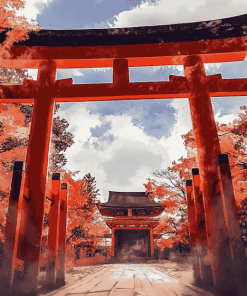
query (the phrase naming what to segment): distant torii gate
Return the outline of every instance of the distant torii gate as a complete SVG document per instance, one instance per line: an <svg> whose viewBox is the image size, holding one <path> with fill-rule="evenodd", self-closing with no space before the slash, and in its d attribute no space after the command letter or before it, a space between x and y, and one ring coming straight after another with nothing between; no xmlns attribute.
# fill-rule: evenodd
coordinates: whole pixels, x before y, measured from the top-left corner
<svg viewBox="0 0 247 296"><path fill-rule="evenodd" d="M45 195L47 167L54 103L59 102L156 99L161 98L189 98L193 126L196 138L200 175L199 187L203 194L203 206L205 213L206 237L214 283L218 295L229 295L229 289L235 285L233 289L240 295L245 295L241 288L245 278L244 267L237 263L245 258L240 239L240 233L230 178L225 178L221 166L227 166L219 155L221 154L210 97L233 96L247 96L247 79L222 79L220 75L206 76L203 63L241 61L245 59L247 52L247 15L225 19L193 23L146 27L81 30L43 30L29 34L30 38L11 47L9 59L1 59L0 65L9 68L39 68L37 81L24 80L23 85L1 85L1 102L9 103L20 102L34 102L32 122L27 155L27 167L24 191L24 196L28 199L26 215L22 215L22 226L26 220L27 227L20 227L27 230L19 234L29 242L29 247L25 252L26 279L29 291L36 291L39 268L39 260L41 245L41 237ZM56 80L56 68L90 68L92 67L113 67L113 83L103 84L72 85L72 79ZM162 65L184 65L185 77L170 76L169 82L129 82L129 67L156 66ZM235 274L237 279L231 286L227 285L230 274ZM0 36L0 43L6 39L4 31ZM189 224L193 225L194 219L192 215L189 219ZM237 259L233 252L238 248ZM219 166L215 165L217 156Z"/></svg>

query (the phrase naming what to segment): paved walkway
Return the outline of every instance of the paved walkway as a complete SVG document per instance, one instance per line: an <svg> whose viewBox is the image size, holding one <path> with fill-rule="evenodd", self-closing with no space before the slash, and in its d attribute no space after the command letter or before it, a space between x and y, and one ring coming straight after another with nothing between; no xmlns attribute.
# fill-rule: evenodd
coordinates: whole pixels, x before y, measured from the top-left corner
<svg viewBox="0 0 247 296"><path fill-rule="evenodd" d="M140 264L116 264L108 267L106 265L101 269L95 273L91 274L71 285L61 288L57 291L54 291L46 295L53 296L82 296L86 295L93 296L167 296L175 296L179 295L188 296L199 296L203 295L208 296L213 296L213 294L191 285L187 283L184 283L169 276L153 267Z"/></svg>

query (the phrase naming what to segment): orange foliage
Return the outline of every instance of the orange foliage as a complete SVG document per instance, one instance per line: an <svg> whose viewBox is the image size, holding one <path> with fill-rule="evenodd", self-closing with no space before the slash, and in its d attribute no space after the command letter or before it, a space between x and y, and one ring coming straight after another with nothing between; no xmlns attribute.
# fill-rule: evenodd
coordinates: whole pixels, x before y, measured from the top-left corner
<svg viewBox="0 0 247 296"><path fill-rule="evenodd" d="M29 125L25 125L25 114L21 113L19 105L13 104L0 104L0 120L1 124L0 139L0 241L4 239L4 230L6 221L6 217L5 213L8 206L8 203L14 163L16 161L25 161L27 149L26 143L27 143L30 127Z"/></svg>
<svg viewBox="0 0 247 296"><path fill-rule="evenodd" d="M41 28L37 25L29 23L25 17L21 16L17 16L16 11L24 7L26 1L20 0L1 0L0 11L0 26L1 30L7 30L5 42L0 45L0 57L7 58L10 56L9 50L13 43L23 40L28 38L28 32L32 30L38 30Z"/></svg>
<svg viewBox="0 0 247 296"><path fill-rule="evenodd" d="M229 159L233 184L238 211L241 212L242 210L243 204L247 202L247 196L246 198L247 190L246 186L247 174L247 151L246 147L247 143L247 136L246 132L247 122L247 107L245 106L240 107L243 113L239 113L238 117L233 123L226 125L219 125L218 128L222 153L228 153Z"/></svg>
<svg viewBox="0 0 247 296"><path fill-rule="evenodd" d="M25 161L27 137L29 133L29 126L25 125L25 115L20 112L20 107L15 104L0 104L0 151L1 155L0 160L0 227L0 241L4 239L4 231L6 220L5 214L8 204L8 200L12 176L13 163L17 160L20 161ZM10 53L9 51L13 43L28 38L27 33L32 30L39 30L39 26L30 23L22 16L17 17L16 11L24 7L26 1L20 0L1 0L0 11L0 32L6 31L6 39L0 46L0 59L6 59L10 57ZM23 78L27 76L24 70L8 69L0 67L0 83L18 82ZM0 96L2 96L2 92L0 90Z"/></svg>
<svg viewBox="0 0 247 296"><path fill-rule="evenodd" d="M75 173L68 171L61 171L63 176L63 182L68 184L68 212L67 231L66 256L67 268L80 265L80 262L85 262L81 265L87 265L86 260L82 255L88 252L94 253L95 249L99 244L103 235L109 232L104 223L95 204L95 200L88 189L90 184L84 178L82 179L75 180ZM76 250L79 258L81 259L76 260ZM93 260L89 260L93 265Z"/></svg>
<svg viewBox="0 0 247 296"><path fill-rule="evenodd" d="M145 187L150 199L157 198L165 208L164 212L165 216L161 218L159 226L155 229L154 233L162 233L163 237L156 243L160 249L169 248L179 243L188 243L188 235L187 210L185 188L185 181L191 178L191 168L198 167L195 138L192 130L182 136L187 153L187 158L181 157L178 162L173 162L171 167L169 167L165 170L152 173L157 179L149 179ZM221 125L217 124L217 127L220 143L222 153L227 153L229 157L234 190L237 205L242 224L246 217L247 193L247 115L247 107L243 106L239 108L242 110L237 119L228 125L224 124ZM247 226L247 220L244 225Z"/></svg>

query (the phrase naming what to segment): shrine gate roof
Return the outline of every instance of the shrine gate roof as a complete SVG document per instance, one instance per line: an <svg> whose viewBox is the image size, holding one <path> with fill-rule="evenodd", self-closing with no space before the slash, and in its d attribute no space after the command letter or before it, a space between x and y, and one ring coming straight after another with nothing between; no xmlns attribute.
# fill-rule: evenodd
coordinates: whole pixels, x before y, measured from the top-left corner
<svg viewBox="0 0 247 296"><path fill-rule="evenodd" d="M160 204L152 200L149 200L148 195L145 194L145 192L119 192L109 191L109 198L108 202L104 203L101 203L101 206L105 207L120 208L146 208L153 207L151 208L158 207L162 207Z"/></svg>
<svg viewBox="0 0 247 296"><path fill-rule="evenodd" d="M200 55L205 63L240 61L246 57L247 45L247 14L221 19L189 23L154 26L131 27L125 28L91 29L69 30L46 30L34 31L29 33L29 39L16 43L10 49L10 57L1 60L1 66L12 68L38 68L43 59L54 60L57 68L82 68L105 67L113 67L113 59L128 59L128 67L152 66L169 65L182 65L184 57L188 55ZM6 37L6 31L0 32L0 44L3 43Z"/></svg>
<svg viewBox="0 0 247 296"><path fill-rule="evenodd" d="M63 46L77 47L80 46L109 46L120 45L143 44L177 42L196 41L227 38L231 38L245 36L247 35L247 14L238 16L216 20L203 21L192 23L188 23L165 25L119 28L97 29L61 30L41 30L37 32L35 31L29 33L29 39L24 41L18 42L18 45L31 46ZM0 34L0 44L5 38L5 34L4 32Z"/></svg>

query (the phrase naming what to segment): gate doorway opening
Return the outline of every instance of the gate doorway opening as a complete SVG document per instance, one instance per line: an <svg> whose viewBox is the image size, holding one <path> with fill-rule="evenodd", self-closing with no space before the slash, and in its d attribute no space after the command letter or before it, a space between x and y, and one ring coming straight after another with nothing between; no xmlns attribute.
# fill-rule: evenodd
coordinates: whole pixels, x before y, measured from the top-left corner
<svg viewBox="0 0 247 296"><path fill-rule="evenodd" d="M121 230L115 230L115 256L116 258L121 259L132 261L133 259L150 257L151 255L150 240L150 230L123 230L119 229Z"/></svg>

